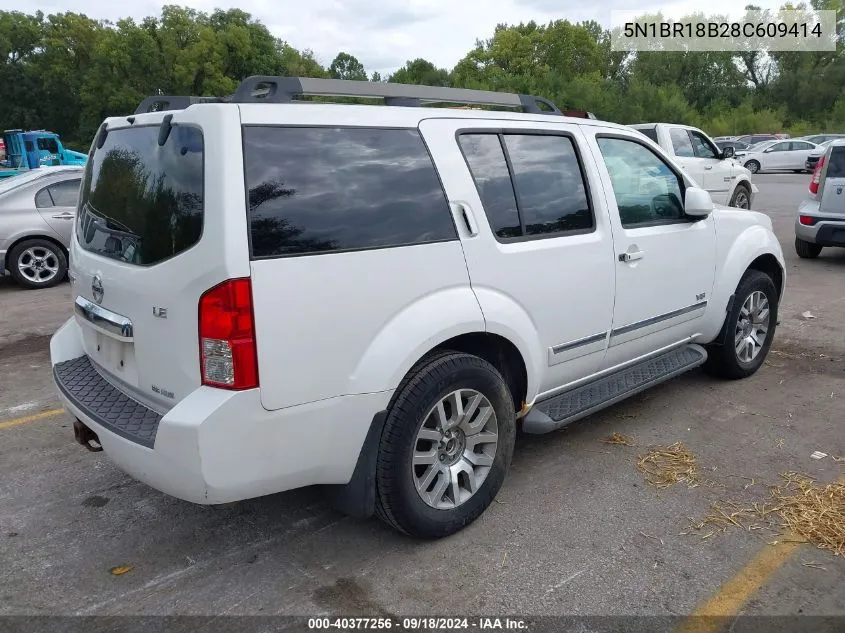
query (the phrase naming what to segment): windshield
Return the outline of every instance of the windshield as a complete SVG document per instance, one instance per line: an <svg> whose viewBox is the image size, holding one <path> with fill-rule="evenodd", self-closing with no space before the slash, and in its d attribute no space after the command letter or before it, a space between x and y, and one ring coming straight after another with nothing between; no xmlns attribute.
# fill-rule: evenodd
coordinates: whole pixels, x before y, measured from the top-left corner
<svg viewBox="0 0 845 633"><path fill-rule="evenodd" d="M94 152L86 168L78 217L77 238L82 248L106 257L140 265L155 264L186 250L198 242L203 228L203 170L204 148L202 131L194 127L174 125L163 147L158 145L159 125L119 129L109 132L102 147Z"/></svg>

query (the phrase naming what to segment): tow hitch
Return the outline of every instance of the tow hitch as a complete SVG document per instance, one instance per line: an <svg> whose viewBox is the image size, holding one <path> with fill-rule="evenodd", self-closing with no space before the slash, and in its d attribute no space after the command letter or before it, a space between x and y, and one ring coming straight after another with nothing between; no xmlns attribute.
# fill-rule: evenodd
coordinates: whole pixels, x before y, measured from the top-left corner
<svg viewBox="0 0 845 633"><path fill-rule="evenodd" d="M75 440L90 451L94 452L98 452L103 450L102 446L96 434L91 429L84 425L78 418L73 424Z"/></svg>

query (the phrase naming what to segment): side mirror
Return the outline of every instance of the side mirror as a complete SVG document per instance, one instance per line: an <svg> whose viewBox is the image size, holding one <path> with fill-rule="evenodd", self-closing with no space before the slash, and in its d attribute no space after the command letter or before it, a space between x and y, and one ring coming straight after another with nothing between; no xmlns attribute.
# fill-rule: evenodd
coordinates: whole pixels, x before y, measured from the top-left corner
<svg viewBox="0 0 845 633"><path fill-rule="evenodd" d="M696 217L706 217L713 211L714 205L709 192L703 189L696 187L687 187L685 194L684 208L684 212L687 216Z"/></svg>
<svg viewBox="0 0 845 633"><path fill-rule="evenodd" d="M730 146L726 146L722 151L722 158L724 159L733 158L735 155L735 151L734 147Z"/></svg>

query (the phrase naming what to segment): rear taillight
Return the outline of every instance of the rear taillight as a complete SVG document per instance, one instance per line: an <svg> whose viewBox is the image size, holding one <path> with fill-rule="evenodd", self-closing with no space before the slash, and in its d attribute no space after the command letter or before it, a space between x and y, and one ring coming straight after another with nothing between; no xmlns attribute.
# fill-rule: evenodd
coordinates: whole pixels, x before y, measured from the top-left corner
<svg viewBox="0 0 845 633"><path fill-rule="evenodd" d="M810 193L814 194L818 193L819 186L821 178L821 171L824 165L825 161L824 155L819 159L813 172L809 187Z"/></svg>
<svg viewBox="0 0 845 633"><path fill-rule="evenodd" d="M799 215L799 224L806 226L813 226L815 223L815 218L809 216L803 215Z"/></svg>
<svg viewBox="0 0 845 633"><path fill-rule="evenodd" d="M258 384L257 353L250 281L247 277L226 281L212 288L203 294L199 302L199 335L202 384L235 390L255 388Z"/></svg>

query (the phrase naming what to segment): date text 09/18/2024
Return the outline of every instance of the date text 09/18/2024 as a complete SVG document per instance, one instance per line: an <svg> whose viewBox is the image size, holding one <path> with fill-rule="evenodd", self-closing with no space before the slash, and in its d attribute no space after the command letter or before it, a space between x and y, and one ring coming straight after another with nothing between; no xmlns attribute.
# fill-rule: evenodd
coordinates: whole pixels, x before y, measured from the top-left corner
<svg viewBox="0 0 845 633"><path fill-rule="evenodd" d="M393 629L404 631L424 630L428 631L469 630L527 630L528 626L525 620L505 617L456 618L438 617L406 617L402 618L380 617L369 618L363 617L333 618L327 617L308 618L308 630L389 630Z"/></svg>

